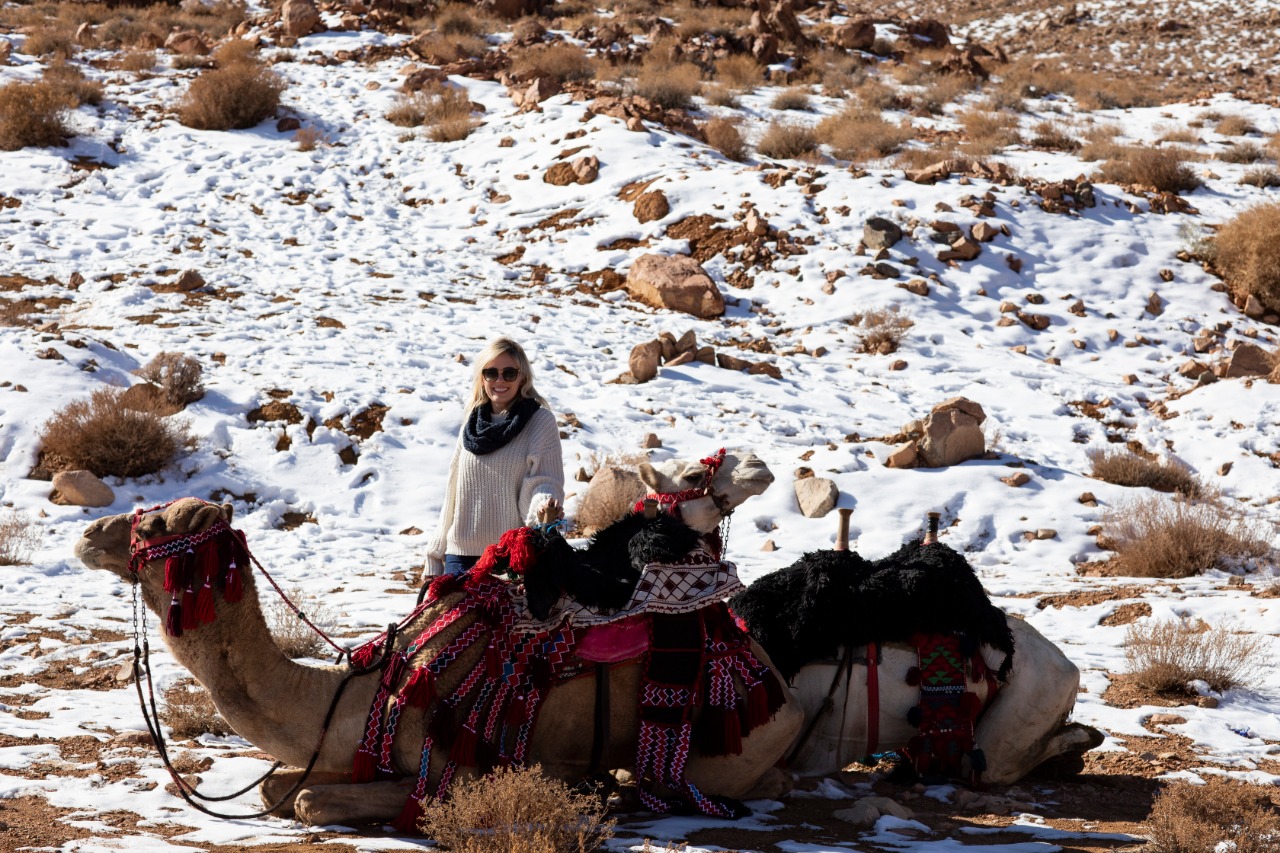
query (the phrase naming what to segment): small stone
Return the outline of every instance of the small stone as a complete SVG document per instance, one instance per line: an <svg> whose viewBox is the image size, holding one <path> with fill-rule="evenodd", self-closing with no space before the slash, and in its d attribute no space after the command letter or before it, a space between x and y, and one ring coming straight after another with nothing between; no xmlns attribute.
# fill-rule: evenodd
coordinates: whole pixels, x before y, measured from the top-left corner
<svg viewBox="0 0 1280 853"><path fill-rule="evenodd" d="M889 248L896 244L903 236L901 228L895 223L882 217L873 217L864 222L863 242L869 249L876 250Z"/></svg>
<svg viewBox="0 0 1280 853"><path fill-rule="evenodd" d="M199 272L195 270L185 270L178 278L175 284L178 289L187 292L193 291L205 285L205 280Z"/></svg>
<svg viewBox="0 0 1280 853"><path fill-rule="evenodd" d="M57 472L52 479L53 494L50 498L57 504L90 507L101 507L110 506L115 500L114 491L99 478L87 470Z"/></svg>
<svg viewBox="0 0 1280 853"><path fill-rule="evenodd" d="M1096 496L1091 492L1084 492L1079 496L1078 501L1080 503L1087 506L1097 506L1097 501Z"/></svg>
<svg viewBox="0 0 1280 853"><path fill-rule="evenodd" d="M513 137L507 136L499 140L498 147L503 148L515 147L516 142Z"/></svg>
<svg viewBox="0 0 1280 853"><path fill-rule="evenodd" d="M1043 528L1035 531L1035 539L1043 541L1057 538L1058 532L1054 529Z"/></svg>
<svg viewBox="0 0 1280 853"><path fill-rule="evenodd" d="M918 296L928 296L930 292L929 284L923 279L916 278L905 282L899 282L896 286Z"/></svg>
<svg viewBox="0 0 1280 853"><path fill-rule="evenodd" d="M1031 476L1024 471L1020 471L1008 477L1002 477L1000 481L1012 487L1021 487L1031 480Z"/></svg>
<svg viewBox="0 0 1280 853"><path fill-rule="evenodd" d="M915 467L918 459L918 444L914 441L910 441L894 450L886 459L885 466L890 468L905 469Z"/></svg>
<svg viewBox="0 0 1280 853"><path fill-rule="evenodd" d="M1174 277L1173 270L1166 268L1159 270L1159 277L1165 282L1171 282Z"/></svg>
<svg viewBox="0 0 1280 853"><path fill-rule="evenodd" d="M892 362L889 366L889 371L900 371L907 368L908 364L905 360L897 359Z"/></svg>
<svg viewBox="0 0 1280 853"><path fill-rule="evenodd" d="M761 551L766 552L773 552L778 550L778 547L771 538L762 543Z"/></svg>
<svg viewBox="0 0 1280 853"><path fill-rule="evenodd" d="M1200 707L1211 709L1216 709L1219 705L1219 701L1216 697L1208 696L1200 696L1202 697L1197 697L1196 704Z"/></svg>
<svg viewBox="0 0 1280 853"><path fill-rule="evenodd" d="M656 434L652 433L648 433L644 437L641 443L641 447L645 449L653 449L662 447L662 442Z"/></svg>
<svg viewBox="0 0 1280 853"><path fill-rule="evenodd" d="M1233 462L1228 461L1219 466L1217 472L1219 476L1226 476L1231 470L1233 466Z"/></svg>
<svg viewBox="0 0 1280 853"><path fill-rule="evenodd" d="M1147 723L1154 725L1173 725L1184 724L1188 721L1183 717L1175 714L1165 713L1152 713L1146 720Z"/></svg>

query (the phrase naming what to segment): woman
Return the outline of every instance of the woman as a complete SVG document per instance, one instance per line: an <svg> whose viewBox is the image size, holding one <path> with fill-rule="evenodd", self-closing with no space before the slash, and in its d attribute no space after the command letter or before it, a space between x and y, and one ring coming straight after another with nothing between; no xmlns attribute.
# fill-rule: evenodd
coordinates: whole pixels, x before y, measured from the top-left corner
<svg viewBox="0 0 1280 853"><path fill-rule="evenodd" d="M428 574L459 573L472 567L487 546L494 543L509 529L536 524L540 511L549 508L553 516L560 516L564 481L558 426L546 400L535 390L533 372L524 350L513 340L504 337L491 342L477 357L473 386L466 419L451 461L445 500L435 536L428 547Z"/></svg>

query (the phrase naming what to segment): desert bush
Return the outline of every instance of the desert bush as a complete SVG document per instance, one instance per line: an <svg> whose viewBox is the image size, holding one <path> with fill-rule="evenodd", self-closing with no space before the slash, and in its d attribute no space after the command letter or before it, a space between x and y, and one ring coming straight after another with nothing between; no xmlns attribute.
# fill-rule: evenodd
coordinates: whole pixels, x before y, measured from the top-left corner
<svg viewBox="0 0 1280 853"><path fill-rule="evenodd" d="M1228 114L1219 120L1215 128L1216 132L1225 136L1240 136L1259 132L1257 127L1243 116L1236 114Z"/></svg>
<svg viewBox="0 0 1280 853"><path fill-rule="evenodd" d="M197 54L173 54L168 60L170 67L175 70L182 70L205 69L214 68L214 62L211 57Z"/></svg>
<svg viewBox="0 0 1280 853"><path fill-rule="evenodd" d="M299 618L287 602L278 596L268 597L264 612L269 631L281 651L290 658L318 657L327 647L324 639ZM288 599L317 627L327 632L332 630L338 619L332 609L320 604L316 598L295 586L285 592Z"/></svg>
<svg viewBox="0 0 1280 853"><path fill-rule="evenodd" d="M1238 183L1261 188L1269 188L1280 187L1280 170L1270 166L1262 166L1245 170Z"/></svg>
<svg viewBox="0 0 1280 853"><path fill-rule="evenodd" d="M731 88L721 83L714 83L703 87L702 96L708 105L735 109L741 106L738 96Z"/></svg>
<svg viewBox="0 0 1280 853"><path fill-rule="evenodd" d="M887 307L854 314L846 321L858 329L859 351L864 353L886 355L897 351L908 330L914 325L908 314L895 304Z"/></svg>
<svg viewBox="0 0 1280 853"><path fill-rule="evenodd" d="M1009 96L1029 98L1042 98L1051 94L1070 96L1085 110L1118 109L1149 105L1155 101L1154 95L1159 92L1160 81L1133 74L1120 81L1091 71L1054 64L1045 60L1027 58L1010 64L1004 68L997 89Z"/></svg>
<svg viewBox="0 0 1280 853"><path fill-rule="evenodd" d="M760 155L776 159L793 159L817 150L819 145L818 137L813 128L806 125L772 121L756 145L756 150Z"/></svg>
<svg viewBox="0 0 1280 853"><path fill-rule="evenodd" d="M1163 492L1177 492L1190 497L1197 497L1204 492L1203 484L1189 467L1174 458L1162 459L1140 453L1126 447L1114 449L1096 449L1089 451L1087 455L1091 465L1091 476L1112 484L1133 487L1144 487Z"/></svg>
<svg viewBox="0 0 1280 853"><path fill-rule="evenodd" d="M841 52L824 54L819 65L821 91L823 95L836 98L844 97L855 90L866 81L865 67L858 57Z"/></svg>
<svg viewBox="0 0 1280 853"><path fill-rule="evenodd" d="M1165 620L1146 620L1129 625L1123 645L1129 673L1140 686L1158 692L1194 692L1191 682L1203 682L1212 690L1218 692L1249 685L1265 675L1272 665L1266 636L1239 632L1229 622L1213 629L1201 620L1176 618Z"/></svg>
<svg viewBox="0 0 1280 853"><path fill-rule="evenodd" d="M283 79L255 59L237 59L233 56L214 69L203 72L192 81L178 106L179 121L185 126L202 130L223 130L251 128L274 114L286 85Z"/></svg>
<svg viewBox="0 0 1280 853"><path fill-rule="evenodd" d="M1235 141L1217 156L1222 161L1235 164L1253 164L1263 159L1266 155L1260 145L1250 141Z"/></svg>
<svg viewBox="0 0 1280 853"><path fill-rule="evenodd" d="M749 4L733 7L705 4L691 4L686 13L680 16L676 34L682 40L705 35L720 38L728 38L739 34L750 25L752 8ZM641 10L637 10L638 14L650 13L653 7L645 8L641 4Z"/></svg>
<svg viewBox="0 0 1280 853"><path fill-rule="evenodd" d="M1042 120L1034 126L1031 139L1029 141L1032 146L1045 149L1070 152L1080 150L1081 142L1073 136L1069 127L1059 122L1050 120Z"/></svg>
<svg viewBox="0 0 1280 853"><path fill-rule="evenodd" d="M441 7L435 18L435 27L440 34L451 36L476 36L482 34L488 29L487 22L477 15L474 10L469 4L461 3L450 3Z"/></svg>
<svg viewBox="0 0 1280 853"><path fill-rule="evenodd" d="M512 64L512 72L517 75L526 74L549 77L562 83L590 79L594 76L594 65L586 53L579 47L566 43L557 43L552 45L540 46L521 52L514 57Z"/></svg>
<svg viewBox="0 0 1280 853"><path fill-rule="evenodd" d="M716 61L714 78L732 91L740 93L749 93L762 83L763 70L759 63L749 54L732 54Z"/></svg>
<svg viewBox="0 0 1280 853"><path fill-rule="evenodd" d="M966 153L980 157L992 154L1006 147L1020 142L1019 121L1015 115L983 106L976 106L960 112L958 118L963 127L967 138L961 147Z"/></svg>
<svg viewBox="0 0 1280 853"><path fill-rule="evenodd" d="M1098 175L1101 181L1122 185L1135 185L1163 192L1184 192L1193 190L1201 185L1201 181L1186 163L1184 153L1176 149L1159 149L1134 146L1117 152L1103 163Z"/></svg>
<svg viewBox="0 0 1280 853"><path fill-rule="evenodd" d="M908 147L896 154L892 162L896 167L909 170L925 168L946 160L952 160L967 164L970 161L951 148L940 146L936 147ZM968 166L959 166L956 171L962 171Z"/></svg>
<svg viewBox="0 0 1280 853"><path fill-rule="evenodd" d="M438 142L456 141L466 138L475 127L475 122L471 115L471 105L465 90L446 84L437 84L399 98L386 115L388 121L401 127L427 127L430 140Z"/></svg>
<svg viewBox="0 0 1280 853"><path fill-rule="evenodd" d="M261 58L256 45L248 40L233 38L221 44L212 51L212 59L217 67L226 67L241 64L261 65Z"/></svg>
<svg viewBox="0 0 1280 853"><path fill-rule="evenodd" d="M326 141L324 134L314 126L308 126L297 129L294 134L293 138L299 151L308 152L315 150L318 144Z"/></svg>
<svg viewBox="0 0 1280 853"><path fill-rule="evenodd" d="M193 740L205 734L224 736L232 733L230 726L218 713L207 691L195 680L185 678L176 682L162 692L163 703L160 713L161 722L168 726L174 736Z"/></svg>
<svg viewBox="0 0 1280 853"><path fill-rule="evenodd" d="M52 454L66 461L68 470L86 469L98 476L138 477L157 472L170 465L192 441L187 423L165 417L154 410L130 407L122 399L124 389L109 387L93 392L88 399L74 401L53 414L40 429L38 438L42 453Z"/></svg>
<svg viewBox="0 0 1280 853"><path fill-rule="evenodd" d="M1247 209L1221 225L1212 239L1213 257L1217 269L1232 287L1256 297L1264 306L1273 311L1280 310L1280 202L1271 202Z"/></svg>
<svg viewBox="0 0 1280 853"><path fill-rule="evenodd" d="M1174 125L1156 127L1160 134L1156 141L1161 144L1168 143L1194 145L1201 144L1202 140L1194 130L1188 127Z"/></svg>
<svg viewBox="0 0 1280 853"><path fill-rule="evenodd" d="M41 530L26 514L12 510L0 510L0 566L24 565L28 563L33 552L39 545L41 538Z"/></svg>
<svg viewBox="0 0 1280 853"><path fill-rule="evenodd" d="M1210 775L1202 785L1180 780L1167 785L1155 797L1147 824L1152 839L1148 848L1153 853L1205 853L1209 851L1230 851L1234 853L1280 853L1280 812L1266 789Z"/></svg>
<svg viewBox="0 0 1280 853"><path fill-rule="evenodd" d="M590 853L612 837L615 821L604 820L598 799L589 795L576 793L561 781L543 776L540 764L525 769L499 768L491 776L455 783L447 800L427 802L419 825L422 832L455 853Z"/></svg>
<svg viewBox="0 0 1280 853"><path fill-rule="evenodd" d="M449 35L434 32L418 36L412 43L415 51L430 62L437 64L444 64L465 59L484 56L491 49L488 41L481 36Z"/></svg>
<svg viewBox="0 0 1280 853"><path fill-rule="evenodd" d="M729 159L740 162L746 159L748 155L748 148L739 129L738 122L732 119L720 118L713 118L702 126L703 133L708 145L714 148Z"/></svg>
<svg viewBox="0 0 1280 853"><path fill-rule="evenodd" d="M1266 537L1238 508L1220 500L1157 496L1148 496L1124 501L1104 512L1101 521L1103 539L1115 553L1114 564L1119 573L1127 576L1179 578L1192 576L1211 569L1226 568L1250 560L1269 559L1272 552Z"/></svg>
<svg viewBox="0 0 1280 853"><path fill-rule="evenodd" d="M153 50L130 50L116 56L111 67L124 71L139 73L152 70L157 62L156 55Z"/></svg>
<svg viewBox="0 0 1280 853"><path fill-rule="evenodd" d="M701 85L700 73L697 66L687 63L668 65L656 61L644 63L632 84L634 94L648 99L664 108L686 108L692 105L692 100L699 92Z"/></svg>
<svg viewBox="0 0 1280 853"><path fill-rule="evenodd" d="M843 111L818 123L816 131L819 140L830 148L832 155L839 159L854 161L887 156L913 136L907 125L894 124L884 119L877 108L870 108L858 103L846 105Z"/></svg>
<svg viewBox="0 0 1280 853"><path fill-rule="evenodd" d="M770 103L771 109L783 111L808 111L811 106L810 98L806 87L797 86L784 88L778 91Z"/></svg>
<svg viewBox="0 0 1280 853"><path fill-rule="evenodd" d="M0 86L0 150L16 150L27 147L60 146L71 133L63 118L68 106L64 94L55 86L47 81L15 82Z"/></svg>
<svg viewBox="0 0 1280 853"><path fill-rule="evenodd" d="M961 74L949 74L932 79L921 94L915 98L915 104L933 115L942 115L946 106L957 101L962 96L974 90L977 84L976 78Z"/></svg>
<svg viewBox="0 0 1280 853"><path fill-rule="evenodd" d="M896 108L902 105L899 94L892 88L876 79L868 78L863 81L854 91L855 100L862 106L861 112L877 111ZM854 107L846 107L847 110Z"/></svg>
<svg viewBox="0 0 1280 853"><path fill-rule="evenodd" d="M77 49L75 38L75 32L78 25L72 21L60 19L48 19L35 27L25 38L21 49L23 53L38 57L52 57L66 59L74 55Z"/></svg>
<svg viewBox="0 0 1280 853"><path fill-rule="evenodd" d="M199 361L192 357L176 352L160 352L146 364L134 371L135 375L159 387L166 401L179 409L202 398L205 392L203 381L203 368Z"/></svg>
<svg viewBox="0 0 1280 853"><path fill-rule="evenodd" d="M73 109L83 104L98 105L103 101L104 87L100 82L86 78L80 68L67 62L56 62L47 66L42 76L43 79L61 93L69 109Z"/></svg>

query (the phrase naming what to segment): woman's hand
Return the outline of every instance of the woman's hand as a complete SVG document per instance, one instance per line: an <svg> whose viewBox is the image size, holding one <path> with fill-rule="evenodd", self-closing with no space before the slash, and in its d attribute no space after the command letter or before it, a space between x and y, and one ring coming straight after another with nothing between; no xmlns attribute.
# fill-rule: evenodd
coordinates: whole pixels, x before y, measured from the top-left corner
<svg viewBox="0 0 1280 853"><path fill-rule="evenodd" d="M547 525L564 518L564 514L563 507L554 499L549 499L538 512L537 517L539 525Z"/></svg>

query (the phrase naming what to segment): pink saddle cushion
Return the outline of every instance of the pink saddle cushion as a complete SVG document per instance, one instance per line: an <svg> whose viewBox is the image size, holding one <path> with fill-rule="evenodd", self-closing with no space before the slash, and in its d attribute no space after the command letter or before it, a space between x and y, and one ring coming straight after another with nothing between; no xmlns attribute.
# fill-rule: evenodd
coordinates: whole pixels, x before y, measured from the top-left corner
<svg viewBox="0 0 1280 853"><path fill-rule="evenodd" d="M579 638L576 651L577 656L584 660L600 663L614 663L636 657L648 650L649 644L648 620L644 613L613 622L586 628Z"/></svg>

